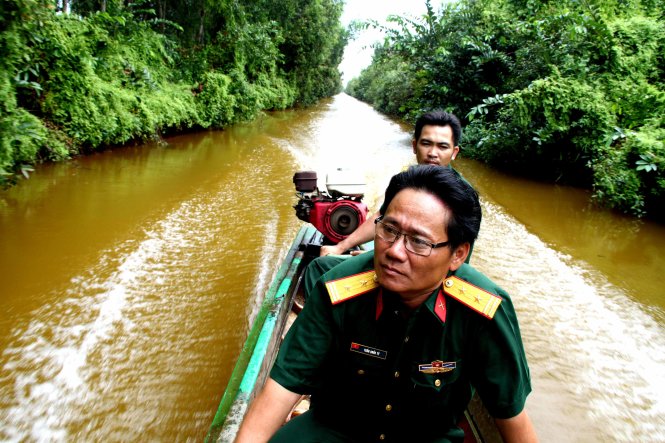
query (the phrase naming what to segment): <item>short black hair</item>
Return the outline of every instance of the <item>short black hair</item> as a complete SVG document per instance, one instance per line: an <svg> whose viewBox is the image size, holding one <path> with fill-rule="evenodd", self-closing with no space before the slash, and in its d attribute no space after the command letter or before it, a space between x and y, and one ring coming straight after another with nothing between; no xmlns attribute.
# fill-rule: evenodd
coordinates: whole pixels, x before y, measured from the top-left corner
<svg viewBox="0 0 665 443"><path fill-rule="evenodd" d="M414 135L414 139L417 143L421 135L422 129L425 125L442 126L450 126L453 134L453 140L454 146L458 146L460 141L461 141L462 131L460 120L453 114L442 110L433 110L422 115L416 120Z"/></svg>
<svg viewBox="0 0 665 443"><path fill-rule="evenodd" d="M444 225L452 250L466 242L473 244L478 235L482 217L482 213L478 195L474 188L452 168L433 165L416 165L410 167L405 171L393 176L386 190L384 202L380 209L380 214L384 215L393 198L401 191L405 189L416 189L425 191L437 197L451 212L447 226Z"/></svg>

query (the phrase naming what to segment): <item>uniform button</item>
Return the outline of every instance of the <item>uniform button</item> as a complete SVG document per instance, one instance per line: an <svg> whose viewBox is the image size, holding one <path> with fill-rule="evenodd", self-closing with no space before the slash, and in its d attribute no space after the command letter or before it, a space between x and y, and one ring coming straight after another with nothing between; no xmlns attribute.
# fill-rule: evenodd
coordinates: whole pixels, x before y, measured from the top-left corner
<svg viewBox="0 0 665 443"><path fill-rule="evenodd" d="M392 410L392 405L388 404L387 404L385 408L386 411L389 412Z"/></svg>
<svg viewBox="0 0 665 443"><path fill-rule="evenodd" d="M440 379L436 379L435 381L435 385L436 387L440 387L441 385L441 381Z"/></svg>
<svg viewBox="0 0 665 443"><path fill-rule="evenodd" d="M360 368L357 372L358 375L364 375L365 373L365 371L361 369Z"/></svg>
<svg viewBox="0 0 665 443"><path fill-rule="evenodd" d="M379 440L383 440L382 441L386 439L386 438L385 434L381 434L379 437Z"/></svg>
<svg viewBox="0 0 665 443"><path fill-rule="evenodd" d="M400 376L400 372L398 371L397 370L394 374L395 379L396 378L399 378Z"/></svg>

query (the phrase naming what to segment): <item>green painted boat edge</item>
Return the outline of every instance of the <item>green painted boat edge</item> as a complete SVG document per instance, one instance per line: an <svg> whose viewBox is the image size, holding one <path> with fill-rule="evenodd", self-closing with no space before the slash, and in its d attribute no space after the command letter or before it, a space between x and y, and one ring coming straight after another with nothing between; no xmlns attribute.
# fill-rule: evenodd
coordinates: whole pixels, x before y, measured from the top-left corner
<svg viewBox="0 0 665 443"><path fill-rule="evenodd" d="M280 288L284 287L285 279L293 265L295 255L306 237L311 236L316 231L312 226L308 225L300 228L286 256L273 280L250 331L234 368L219 406L205 439L205 443L211 443L216 441L219 435L236 398L243 393L251 392L259 372L263 357L256 347L262 334L266 346L272 334L277 316L273 314L271 323L264 333L264 326L272 309L279 300ZM251 383L249 378L245 379L247 370L252 364L257 365L251 370L256 372ZM290 281L286 287L287 291L290 285Z"/></svg>
<svg viewBox="0 0 665 443"><path fill-rule="evenodd" d="M239 388L240 393L248 393L253 390L260 371L263 360L274 330L276 325L276 321L278 316L274 311L269 312L261 330L260 334ZM291 285L291 278L287 277L282 282L275 298L279 303ZM297 258L292 261L291 269L297 268L301 260Z"/></svg>
<svg viewBox="0 0 665 443"><path fill-rule="evenodd" d="M293 290L296 286L293 280L297 273L302 272L300 257L295 257L292 261L286 276L282 282L275 299L275 307L269 313L265 321L245 374L241 382L240 387L228 413L221 427L216 442L232 442L237 434L239 428L252 400L265 381L271 365L276 355L275 350L281 342L281 334L291 307Z"/></svg>

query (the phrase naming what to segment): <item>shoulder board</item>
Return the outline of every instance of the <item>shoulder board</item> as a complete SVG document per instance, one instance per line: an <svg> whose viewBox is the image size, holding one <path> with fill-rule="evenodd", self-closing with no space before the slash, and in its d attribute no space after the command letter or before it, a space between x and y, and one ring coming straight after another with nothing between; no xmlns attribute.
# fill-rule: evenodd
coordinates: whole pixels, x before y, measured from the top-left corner
<svg viewBox="0 0 665 443"><path fill-rule="evenodd" d="M446 278L443 285L445 293L467 306L486 317L492 319L502 300L502 298L496 295L486 291L466 281L454 276Z"/></svg>
<svg viewBox="0 0 665 443"><path fill-rule="evenodd" d="M372 270L339 279L329 281L325 284L329 294L332 304L335 305L343 301L350 299L367 292L371 291L379 286L376 280L376 275L374 270Z"/></svg>

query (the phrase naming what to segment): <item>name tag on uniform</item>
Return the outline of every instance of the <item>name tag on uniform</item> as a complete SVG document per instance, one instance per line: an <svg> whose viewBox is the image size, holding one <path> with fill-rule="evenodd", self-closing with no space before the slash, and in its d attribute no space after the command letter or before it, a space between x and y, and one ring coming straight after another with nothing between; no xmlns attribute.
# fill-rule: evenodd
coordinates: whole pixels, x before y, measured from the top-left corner
<svg viewBox="0 0 665 443"><path fill-rule="evenodd" d="M456 362L444 362L439 360L433 362L429 364L419 364L419 371L423 373L429 374L438 373L443 373L451 371L456 368Z"/></svg>
<svg viewBox="0 0 665 443"><path fill-rule="evenodd" d="M385 360L387 357L387 351L382 350L374 348L353 342L351 344L350 351L377 358Z"/></svg>

